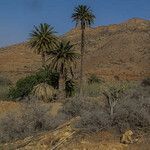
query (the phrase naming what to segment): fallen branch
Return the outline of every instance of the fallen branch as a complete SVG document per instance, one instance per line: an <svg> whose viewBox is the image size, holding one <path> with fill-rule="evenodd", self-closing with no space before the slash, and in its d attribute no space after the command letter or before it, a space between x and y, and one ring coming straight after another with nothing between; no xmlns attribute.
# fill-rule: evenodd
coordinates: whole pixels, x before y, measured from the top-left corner
<svg viewBox="0 0 150 150"><path fill-rule="evenodd" d="M64 139L59 142L58 144L51 148L51 150L54 150L60 146L65 142L67 141L67 139L71 137L76 131L75 131L72 133Z"/></svg>

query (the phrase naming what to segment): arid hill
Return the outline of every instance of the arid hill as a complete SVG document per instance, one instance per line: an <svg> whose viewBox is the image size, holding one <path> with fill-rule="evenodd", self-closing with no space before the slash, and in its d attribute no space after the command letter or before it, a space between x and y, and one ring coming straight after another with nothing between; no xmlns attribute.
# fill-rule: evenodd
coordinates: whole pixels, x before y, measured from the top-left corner
<svg viewBox="0 0 150 150"><path fill-rule="evenodd" d="M150 21L136 18L134 18L120 24L116 24L107 26L101 26L94 28L86 28L86 45L85 68L85 74L94 73L106 79L113 79L111 78L129 80L133 79L135 80L143 78L150 76ZM0 49L0 74L9 77L12 81L16 81L19 78L26 75L31 73L38 69L41 64L40 61L40 56L34 54L32 50L28 47L26 43L21 43L23 44L19 44L3 48ZM75 28L61 37L69 40L76 45L75 48L79 51L80 41L80 32L79 28Z"/></svg>

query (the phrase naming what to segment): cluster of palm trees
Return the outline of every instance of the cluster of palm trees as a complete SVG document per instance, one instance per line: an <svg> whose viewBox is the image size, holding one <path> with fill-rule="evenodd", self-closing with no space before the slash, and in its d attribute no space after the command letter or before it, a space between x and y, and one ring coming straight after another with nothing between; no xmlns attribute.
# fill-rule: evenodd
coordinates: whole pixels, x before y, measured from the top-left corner
<svg viewBox="0 0 150 150"><path fill-rule="evenodd" d="M74 68L76 65L77 60L80 56L81 61L80 70L80 97L84 96L83 95L83 69L85 48L85 28L91 26L91 25L94 21L95 17L92 12L90 8L85 5L80 5L76 7L75 7L74 11L71 17L76 23L76 26L80 26L81 28L81 53L80 55L75 51L74 46L69 42L71 41L64 41L58 38L55 34L57 32L55 32L53 27L45 23L38 26L34 26L34 28L30 35L29 43L32 49L33 48L34 49L36 53L41 55L42 62L42 66L46 66L46 62L49 62L49 65L51 69L57 71L60 75L59 83L60 95L62 97L64 97L65 80L67 76L71 76L73 77Z"/></svg>

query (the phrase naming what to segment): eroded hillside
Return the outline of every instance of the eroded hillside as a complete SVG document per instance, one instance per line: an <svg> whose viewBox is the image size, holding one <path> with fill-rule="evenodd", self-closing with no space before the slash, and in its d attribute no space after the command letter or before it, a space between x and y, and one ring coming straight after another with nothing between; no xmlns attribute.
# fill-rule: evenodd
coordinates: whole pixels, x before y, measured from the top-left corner
<svg viewBox="0 0 150 150"><path fill-rule="evenodd" d="M123 23L119 24L112 25L106 26L101 26L94 28L90 28L86 29L86 47L85 66L85 70L86 74L91 73L95 73L100 76L110 79L114 78L127 80L134 79L138 79L150 76L150 21L141 19L134 18L136 19L131 19ZM6 76L15 82L19 78L26 75L31 73L38 69L40 65L40 56L34 54L32 50L28 47L26 43L15 45L0 49L0 74ZM80 45L80 32L79 28L76 28L67 33L62 37L69 40L76 45L75 48L79 51Z"/></svg>

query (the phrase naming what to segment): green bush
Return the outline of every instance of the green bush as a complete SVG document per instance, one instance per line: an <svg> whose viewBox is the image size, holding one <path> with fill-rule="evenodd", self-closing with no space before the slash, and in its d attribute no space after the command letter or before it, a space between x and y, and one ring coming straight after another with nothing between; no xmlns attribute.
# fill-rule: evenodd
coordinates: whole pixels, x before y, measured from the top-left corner
<svg viewBox="0 0 150 150"><path fill-rule="evenodd" d="M19 98L23 98L29 95L31 92L34 86L40 83L43 83L44 82L54 87L54 88L58 88L58 81L59 77L58 73L54 72L49 72L51 71L47 72L49 71L42 69L41 70L36 73L36 74L28 76L17 81L16 85L10 89L9 93L9 97L13 99Z"/></svg>
<svg viewBox="0 0 150 150"><path fill-rule="evenodd" d="M10 88L9 93L9 97L12 99L17 99L15 98L23 99L23 98L28 96L31 92L34 86L41 83L46 83L50 85L56 89L58 89L59 83L59 74L56 72L52 72L47 66L45 67L40 69L36 74L28 76L17 81L15 87ZM66 85L65 89L66 95L68 97L74 96L73 95L75 92L75 82L71 79L67 80L66 81Z"/></svg>
<svg viewBox="0 0 150 150"><path fill-rule="evenodd" d="M94 74L91 74L89 78L88 77L88 82L89 84L98 83L103 83L103 82L99 77Z"/></svg>
<svg viewBox="0 0 150 150"><path fill-rule="evenodd" d="M12 99L17 99L15 98L23 99L23 98L28 96L31 92L34 86L41 83L46 83L50 85L56 89L58 89L59 85L59 73L58 73L55 71L50 70L50 67L48 66L44 66L46 67L41 68L36 74L28 76L17 81L15 87L10 88L9 92L8 97ZM73 96L75 93L76 86L74 81L72 79L68 79L65 84L66 84L65 88L66 96L69 97Z"/></svg>
<svg viewBox="0 0 150 150"><path fill-rule="evenodd" d="M66 79L65 86L66 97L70 97L74 95L75 94L75 90L76 86L74 81L71 79L67 80Z"/></svg>
<svg viewBox="0 0 150 150"><path fill-rule="evenodd" d="M58 73L55 71L51 71L49 67L50 66L46 66L42 68L39 70L40 71L36 73L36 76L38 76L38 80L41 81L39 83L45 82L46 83L52 86L56 89L58 89L59 83L59 73Z"/></svg>
<svg viewBox="0 0 150 150"><path fill-rule="evenodd" d="M14 99L17 98L23 98L28 95L31 91L34 85L39 84L37 83L41 81L37 79L39 78L35 75L30 75L32 76L28 76L24 78L17 81L16 86L11 88L9 94L10 98Z"/></svg>
<svg viewBox="0 0 150 150"><path fill-rule="evenodd" d="M144 86L150 86L150 76L149 78L143 79L142 84Z"/></svg>

